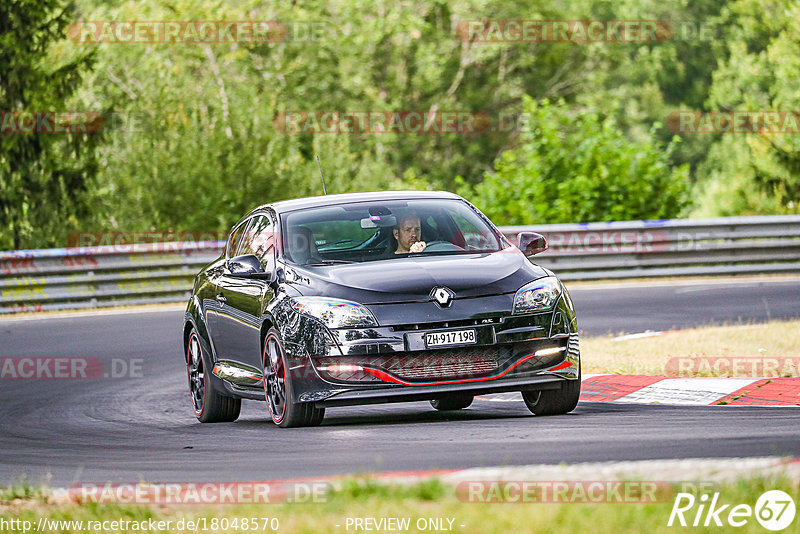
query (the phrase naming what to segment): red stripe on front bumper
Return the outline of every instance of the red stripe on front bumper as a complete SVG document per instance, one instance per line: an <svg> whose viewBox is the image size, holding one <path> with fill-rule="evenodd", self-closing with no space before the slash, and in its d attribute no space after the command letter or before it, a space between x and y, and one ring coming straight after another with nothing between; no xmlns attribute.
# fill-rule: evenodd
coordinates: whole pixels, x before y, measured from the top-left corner
<svg viewBox="0 0 800 534"><path fill-rule="evenodd" d="M414 383L405 381L381 370L364 367L364 372L385 381L410 386L425 386L480 382L498 379L504 376L515 368L531 358L535 357L535 354L529 354L516 362L501 373L493 376L470 379L444 381L420 383Z"/></svg>

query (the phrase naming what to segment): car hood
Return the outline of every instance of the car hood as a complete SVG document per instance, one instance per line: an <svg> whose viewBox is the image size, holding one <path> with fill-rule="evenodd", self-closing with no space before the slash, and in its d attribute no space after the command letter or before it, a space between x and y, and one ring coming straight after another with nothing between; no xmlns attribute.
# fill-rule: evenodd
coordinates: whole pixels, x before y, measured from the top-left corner
<svg viewBox="0 0 800 534"><path fill-rule="evenodd" d="M287 281L291 283L304 295L315 295L352 300L365 304L428 301L433 287L445 286L454 291L456 299L516 292L524 284L550 274L543 269L533 264L515 247L492 253L410 257L352 264L311 267L292 266L287 269Z"/></svg>

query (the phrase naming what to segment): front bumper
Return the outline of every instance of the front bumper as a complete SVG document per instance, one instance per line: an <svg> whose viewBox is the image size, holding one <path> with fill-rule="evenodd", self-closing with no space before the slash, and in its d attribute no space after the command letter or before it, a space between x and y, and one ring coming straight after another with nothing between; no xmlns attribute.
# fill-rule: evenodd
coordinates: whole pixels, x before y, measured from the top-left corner
<svg viewBox="0 0 800 534"><path fill-rule="evenodd" d="M570 300L562 298L553 311L516 317L506 313L486 312L424 323L407 323L371 328L329 330L310 318L302 317L295 330L284 335L286 353L292 380L293 396L297 402L314 402L321 406L349 405L434 399L446 394L468 392L474 395L507 391L559 389L564 381L579 379L580 355L576 321ZM475 329L476 344L442 348L426 348L425 333L461 330ZM405 308L403 316L416 316Z"/></svg>
<svg viewBox="0 0 800 534"><path fill-rule="evenodd" d="M386 388L343 391L330 396L324 400L315 404L320 407L328 407L400 402L406 402L430 400L456 393L468 393L474 395L481 395L514 391L532 391L560 389L565 379L554 374L544 374L537 376L500 380L490 383L477 384L473 383L433 386L419 386L412 389L404 388Z"/></svg>

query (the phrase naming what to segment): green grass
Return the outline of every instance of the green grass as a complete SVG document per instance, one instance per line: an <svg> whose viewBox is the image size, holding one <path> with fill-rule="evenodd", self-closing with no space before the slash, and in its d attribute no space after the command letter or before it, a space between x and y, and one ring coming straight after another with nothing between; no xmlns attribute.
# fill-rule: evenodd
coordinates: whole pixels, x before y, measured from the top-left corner
<svg viewBox="0 0 800 534"><path fill-rule="evenodd" d="M47 504L36 498L36 490L14 490L13 495L32 495L30 499L12 504L7 499L0 507L0 514L4 520L18 519L30 521L35 525L42 515L55 520L132 520L161 519L176 522L181 519L196 520L203 517L210 529L213 519L256 518L275 517L279 522L278 532L301 533L354 532L354 528L346 529L347 518L378 518L389 517L410 518L412 528L407 532L418 532L415 525L418 518L453 518L453 532L476 533L561 533L584 532L616 534L647 532L663 533L689 530L693 532L766 532L752 517L746 526L736 529L729 527L666 527L673 503L671 498L663 502L644 504L537 504L499 503L489 504L462 502L452 487L434 479L411 485L387 485L368 479L346 480L338 490L331 492L324 503L308 504L203 506L135 506L80 504L71 503ZM739 480L709 491L720 491L720 503L753 505L764 491L778 489L786 491L800 504L800 493L797 482L784 477L762 477ZM799 532L800 518L796 518L794 524L783 532ZM215 532L238 532L232 528L216 528ZM81 532L74 528L65 528L60 532ZM271 532L260 525L257 532ZM173 526L171 532L182 532Z"/></svg>
<svg viewBox="0 0 800 534"><path fill-rule="evenodd" d="M800 320L786 320L754 324L714 326L680 330L652 337L616 341L614 336L582 337L580 342L581 348L582 372L587 373L666 375L676 375L681 368L677 361L689 362L689 372L679 376L763 376L771 378L800 376ZM701 364L722 358L730 363L719 370ZM747 364L739 368L734 366L738 359L746 360Z"/></svg>
<svg viewBox="0 0 800 534"><path fill-rule="evenodd" d="M22 476L16 482L9 485L0 487L0 506L9 504L17 500L28 501L34 501L47 502L47 489L44 484L36 485L29 483L26 477Z"/></svg>
<svg viewBox="0 0 800 534"><path fill-rule="evenodd" d="M385 484L373 478L355 478L343 481L340 487L332 491L328 495L329 500L357 501L374 497L393 500L404 500L435 501L445 497L448 493L452 493L452 489L444 484L437 478L431 478L415 484L409 485Z"/></svg>

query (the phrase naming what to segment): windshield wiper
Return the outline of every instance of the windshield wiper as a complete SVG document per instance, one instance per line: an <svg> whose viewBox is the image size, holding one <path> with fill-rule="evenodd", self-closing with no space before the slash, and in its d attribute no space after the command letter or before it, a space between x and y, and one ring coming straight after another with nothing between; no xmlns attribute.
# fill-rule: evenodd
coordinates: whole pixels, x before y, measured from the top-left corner
<svg viewBox="0 0 800 534"><path fill-rule="evenodd" d="M349 260L335 259L326 259L324 260L316 261L312 263L304 264L307 266L333 265L336 264L352 264L357 262Z"/></svg>
<svg viewBox="0 0 800 534"><path fill-rule="evenodd" d="M354 241L353 239L344 239L331 243L326 243L320 247L324 248L328 248L347 243L355 242Z"/></svg>

